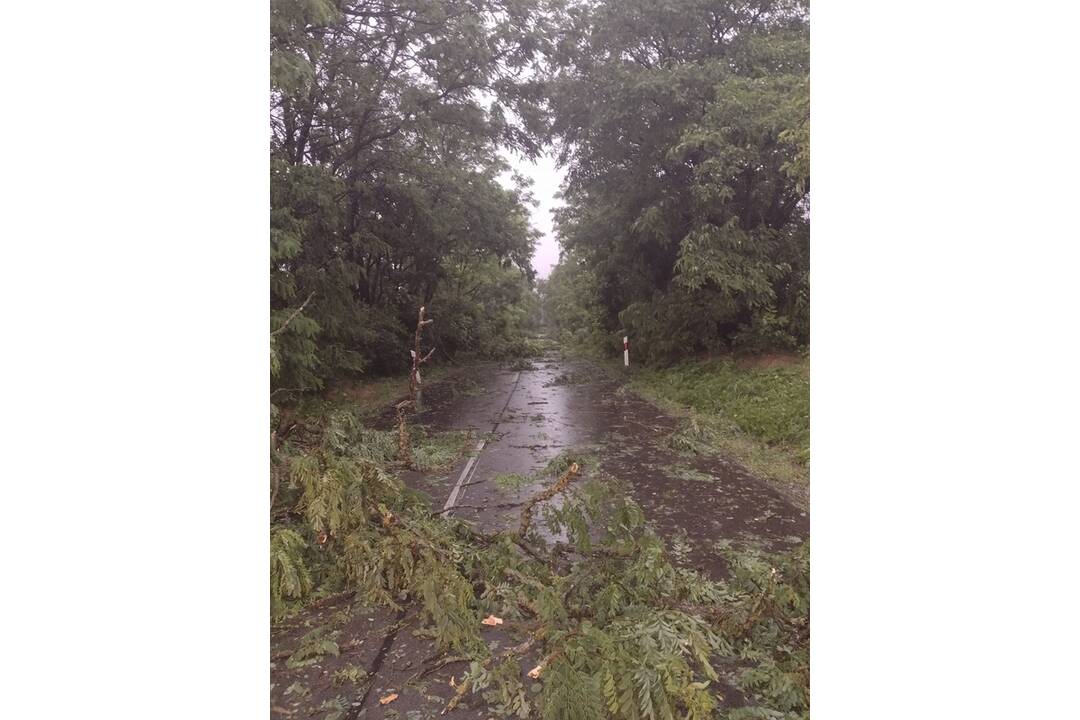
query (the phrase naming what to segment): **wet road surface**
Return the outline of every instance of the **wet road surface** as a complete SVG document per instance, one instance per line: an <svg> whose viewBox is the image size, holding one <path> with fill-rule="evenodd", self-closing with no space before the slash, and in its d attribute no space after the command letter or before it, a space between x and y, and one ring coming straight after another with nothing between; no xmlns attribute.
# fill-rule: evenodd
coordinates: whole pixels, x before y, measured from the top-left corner
<svg viewBox="0 0 1080 720"><path fill-rule="evenodd" d="M510 370L495 364L477 365L447 381L452 388L432 388L417 421L438 430L470 429L479 437L473 455L447 475L434 478L411 477L407 480L432 496L433 504L490 531L517 525L521 504L552 482L551 476L514 489L498 487L494 478L507 472L527 476L544 468L556 455L571 449L597 456L600 469L624 483L659 533L674 542L680 560L714 576L725 574L716 548L726 544L780 550L803 541L809 535L809 514L737 464L720 456L683 454L671 448L667 441L682 421L623 389L619 381L588 361L562 359L553 354L533 362L532 369Z"/></svg>

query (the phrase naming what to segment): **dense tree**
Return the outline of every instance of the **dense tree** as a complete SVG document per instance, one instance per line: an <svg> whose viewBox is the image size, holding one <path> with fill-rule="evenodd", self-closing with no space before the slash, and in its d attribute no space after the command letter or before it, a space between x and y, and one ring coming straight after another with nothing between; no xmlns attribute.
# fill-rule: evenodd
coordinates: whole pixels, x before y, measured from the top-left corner
<svg viewBox="0 0 1080 720"><path fill-rule="evenodd" d="M370 369L386 371L405 365L409 327L419 305L454 301L454 312L476 313L496 296L511 302L524 301L532 275L529 262L535 238L525 206L530 199L522 183L507 190L497 179L507 168L498 151L503 147L530 157L538 152L537 133L542 127L542 87L533 70L550 32L537 0L273 0L271 15L271 354L273 382L281 388L319 388L328 378ZM450 346L477 342L475 335L448 336L449 328L461 327L463 332L508 332L512 323L468 323L464 316L453 318L433 306L443 338ZM475 270L479 278L465 284L461 276ZM485 337L479 346L507 338Z"/></svg>
<svg viewBox="0 0 1080 720"><path fill-rule="evenodd" d="M272 5L271 264L272 368L278 388L318 388L330 377L400 368L417 305L437 303L439 344L448 353L461 346L503 352L514 345L532 296L529 260L535 239L525 208L531 199L523 182L507 189L497 180L506 170L502 149L535 157L545 138L556 142L568 174L557 229L567 255L548 288L565 311L551 316L581 335L628 331L647 355L669 357L700 349L787 347L808 342L809 228L808 30L805 4L796 0L675 0L663 3L639 0L277 0Z"/></svg>
<svg viewBox="0 0 1080 720"><path fill-rule="evenodd" d="M561 160L568 168L564 192L566 205L556 220L567 263L588 266L601 312L597 321L607 330L627 329L649 357L669 357L700 349L787 347L808 341L809 225L808 29L804 4L793 0L754 0L738 3L716 0L588 0L572 5L560 30L549 91L555 116L553 132L561 143ZM557 282L581 276L578 268L554 274L548 292L558 294ZM586 297L578 305L592 306Z"/></svg>
<svg viewBox="0 0 1080 720"><path fill-rule="evenodd" d="M564 253L541 289L545 318L549 324L554 325L561 331L560 340L575 351L588 353L603 352L604 317L605 311L599 299L597 275L574 252Z"/></svg>

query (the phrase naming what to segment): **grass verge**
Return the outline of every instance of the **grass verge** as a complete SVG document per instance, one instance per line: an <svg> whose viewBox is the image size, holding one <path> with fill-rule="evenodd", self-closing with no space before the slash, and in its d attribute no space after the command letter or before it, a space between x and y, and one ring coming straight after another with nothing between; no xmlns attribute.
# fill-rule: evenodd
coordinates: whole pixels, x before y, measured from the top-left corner
<svg viewBox="0 0 1080 720"><path fill-rule="evenodd" d="M409 391L409 373L402 373L397 375L368 378L353 382L340 384L330 389L327 394L327 399L332 403L349 402L361 417L370 418L384 411L396 401L405 398ZM453 368L436 365L430 368L424 366L422 378L425 388L446 378Z"/></svg>
<svg viewBox="0 0 1080 720"><path fill-rule="evenodd" d="M809 359L793 358L782 366L764 367L727 358L687 361L665 369L637 368L631 371L628 383L630 389L669 411L688 417L688 424L677 441L687 450L720 452L737 460L754 473L778 484L804 506L808 504L809 474Z"/></svg>

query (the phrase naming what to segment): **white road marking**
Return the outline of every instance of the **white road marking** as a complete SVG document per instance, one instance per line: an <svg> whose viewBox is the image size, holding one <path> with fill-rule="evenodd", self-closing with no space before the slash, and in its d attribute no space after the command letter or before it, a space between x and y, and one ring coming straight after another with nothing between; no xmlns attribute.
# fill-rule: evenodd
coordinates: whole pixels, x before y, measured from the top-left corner
<svg viewBox="0 0 1080 720"><path fill-rule="evenodd" d="M477 466L480 454L485 446L487 438L483 438L477 445L473 454L462 471L443 508L443 513L450 511L461 497L466 481ZM495 432L501 422L502 416L508 406L520 380L521 371L519 371L504 406L500 411L497 421L490 432Z"/></svg>

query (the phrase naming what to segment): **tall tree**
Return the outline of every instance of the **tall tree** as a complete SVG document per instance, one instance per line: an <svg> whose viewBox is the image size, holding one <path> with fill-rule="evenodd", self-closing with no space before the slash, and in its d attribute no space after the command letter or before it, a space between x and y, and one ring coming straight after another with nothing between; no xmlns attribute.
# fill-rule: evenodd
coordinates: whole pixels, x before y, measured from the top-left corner
<svg viewBox="0 0 1080 720"><path fill-rule="evenodd" d="M409 323L419 305L430 304L447 278L462 267L489 259L513 272L523 285L533 279L529 263L535 238L524 207L530 198L522 185L506 190L497 179L507 168L498 151L504 147L530 157L538 152L536 137L542 126L542 88L533 69L551 31L538 0L273 0L271 34L271 246L272 368L279 387L317 388L329 377L372 368L386 370L403 365Z"/></svg>
<svg viewBox="0 0 1080 720"><path fill-rule="evenodd" d="M595 275L608 329L623 327L645 342L639 345L646 354L672 356L698 349L790 345L808 340L809 225L808 100L808 30L805 4L790 0L668 0L588 0L572 5L558 41L550 90L554 115L553 133L561 143L561 161L568 167L564 207L557 220L560 239L575 261L587 263Z"/></svg>

